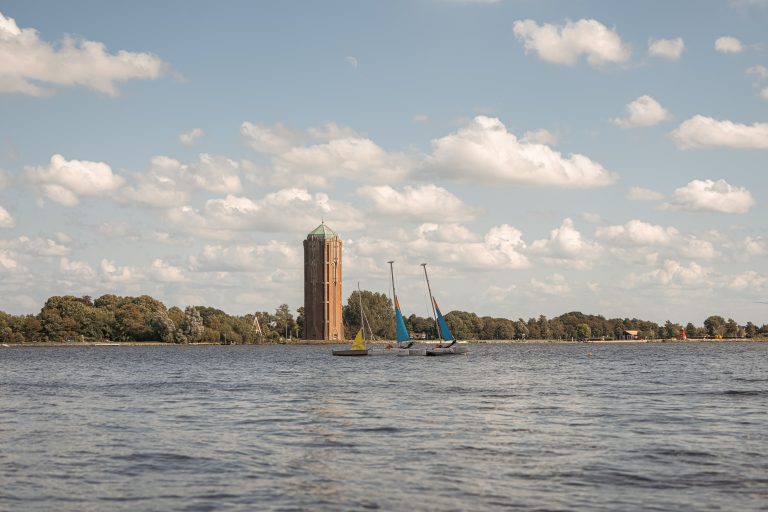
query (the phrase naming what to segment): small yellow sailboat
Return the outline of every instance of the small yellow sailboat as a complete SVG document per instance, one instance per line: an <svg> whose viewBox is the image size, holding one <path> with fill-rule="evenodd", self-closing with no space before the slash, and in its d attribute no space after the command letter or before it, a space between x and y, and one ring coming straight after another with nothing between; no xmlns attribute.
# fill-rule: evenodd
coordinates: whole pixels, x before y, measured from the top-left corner
<svg viewBox="0 0 768 512"><path fill-rule="evenodd" d="M362 306L362 299L358 282L358 296L360 303L361 326L352 344L350 349L333 350L332 353L335 356L365 356L369 355L369 351L366 347L366 343L364 330L365 322L365 315Z"/></svg>
<svg viewBox="0 0 768 512"><path fill-rule="evenodd" d="M365 340L362 327L361 327L358 332L355 338L351 347L351 350L365 350Z"/></svg>

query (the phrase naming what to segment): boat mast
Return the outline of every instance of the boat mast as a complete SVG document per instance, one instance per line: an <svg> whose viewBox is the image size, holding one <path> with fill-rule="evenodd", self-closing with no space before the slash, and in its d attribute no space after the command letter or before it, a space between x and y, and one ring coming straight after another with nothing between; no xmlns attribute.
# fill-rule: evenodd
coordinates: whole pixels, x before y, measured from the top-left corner
<svg viewBox="0 0 768 512"><path fill-rule="evenodd" d="M392 296L393 306L394 306L395 301L396 297L395 284L394 279L393 266L394 260L390 261L387 262L390 266L391 274L392 292L393 298Z"/></svg>
<svg viewBox="0 0 768 512"><path fill-rule="evenodd" d="M362 299L360 290L359 281L357 284L359 303L361 320L361 328L363 339L364 343L365 341L365 320L362 303Z"/></svg>
<svg viewBox="0 0 768 512"><path fill-rule="evenodd" d="M426 267L428 263L422 263L421 265L424 269L425 276L428 288L429 295L431 307L433 312L433 317L435 321L438 338L442 340L442 335L439 323L438 324L436 313L433 296L432 295Z"/></svg>
<svg viewBox="0 0 768 512"><path fill-rule="evenodd" d="M392 298L393 310L395 325L397 324L396 320L397 316L396 309L396 295L394 278L393 267L394 260L392 260L387 262L390 266L391 275L392 291Z"/></svg>

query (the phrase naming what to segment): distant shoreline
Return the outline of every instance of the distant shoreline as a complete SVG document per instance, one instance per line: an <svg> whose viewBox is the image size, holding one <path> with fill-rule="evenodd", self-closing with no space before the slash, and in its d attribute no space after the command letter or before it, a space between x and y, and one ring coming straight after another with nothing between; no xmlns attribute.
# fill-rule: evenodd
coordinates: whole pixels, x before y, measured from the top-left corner
<svg viewBox="0 0 768 512"><path fill-rule="evenodd" d="M627 340L592 340L588 341L554 340L465 340L469 344L486 344L490 345L505 344L546 344L550 343L595 345L596 344L622 344L645 343L746 343L755 342L759 343L768 342L768 338L759 338L718 339L702 338L690 338L685 340L673 339ZM166 346L183 347L206 346L225 346L220 343L201 343L179 344L154 341L143 342L128 341L124 342L42 342L20 343L6 343L0 344L0 348L27 347L88 347L111 346L133 347L140 346ZM290 340L286 341L252 344L247 345L260 346L291 345L298 346L321 345L343 345L351 343L351 340L339 341L309 340ZM433 340L420 342L425 345L431 345L437 342ZM392 342L376 342L372 345L385 345Z"/></svg>

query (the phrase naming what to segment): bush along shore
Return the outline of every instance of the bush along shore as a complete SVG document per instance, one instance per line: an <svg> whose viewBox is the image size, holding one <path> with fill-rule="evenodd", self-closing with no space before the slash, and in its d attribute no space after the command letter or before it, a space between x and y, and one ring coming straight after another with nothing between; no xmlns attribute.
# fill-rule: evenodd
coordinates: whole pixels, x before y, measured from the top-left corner
<svg viewBox="0 0 768 512"><path fill-rule="evenodd" d="M93 300L88 296L52 296L37 315L13 315L0 311L0 344L34 343L43 345L60 344L248 344L271 343L324 343L302 340L303 308L297 308L295 317L288 305L282 303L273 313L261 312L239 316L230 315L219 309L203 306L169 307L149 296L125 297L108 294ZM768 340L768 325L748 322L744 325L717 315L708 316L701 325L674 323L668 320L663 324L635 318L606 318L602 316L572 312L550 319L543 315L525 320L489 317L461 311L452 311L444 317L457 339L480 342L543 341L636 341L705 340ZM394 339L393 307L386 294L362 291L362 299L375 341ZM406 326L415 340L433 340L437 336L433 319L411 315L406 320ZM360 326L359 301L356 290L350 296L342 311L347 338L352 338Z"/></svg>

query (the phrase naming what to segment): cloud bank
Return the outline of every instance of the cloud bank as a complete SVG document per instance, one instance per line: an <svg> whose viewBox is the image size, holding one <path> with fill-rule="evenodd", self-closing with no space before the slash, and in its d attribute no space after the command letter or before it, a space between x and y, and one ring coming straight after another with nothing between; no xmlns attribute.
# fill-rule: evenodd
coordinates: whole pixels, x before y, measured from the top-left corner
<svg viewBox="0 0 768 512"><path fill-rule="evenodd" d="M503 184L517 184L574 188L591 188L611 185L617 180L617 174L606 169L598 163L581 154L572 154L567 157L543 144L524 142L508 131L500 119L483 116L477 116L467 125L454 133L432 141L432 154L428 156L423 171L428 174L445 178L476 182Z"/></svg>
<svg viewBox="0 0 768 512"><path fill-rule="evenodd" d="M532 19L514 21L513 29L516 38L523 43L526 53L534 53L543 60L561 65L574 66L581 56L585 57L589 65L596 67L626 62L630 57L631 51L616 32L594 19L582 19L574 22L568 21L562 25L544 24L540 25Z"/></svg>
<svg viewBox="0 0 768 512"><path fill-rule="evenodd" d="M20 29L13 18L7 17L0 13L0 92L10 92L38 96L52 95L54 91L49 85L64 86L83 86L111 96L118 96L117 82L140 79L156 79L165 73L168 67L160 58L148 53L138 53L121 50L114 54L109 53L103 43L66 36L59 45L55 46L41 39L34 28Z"/></svg>

